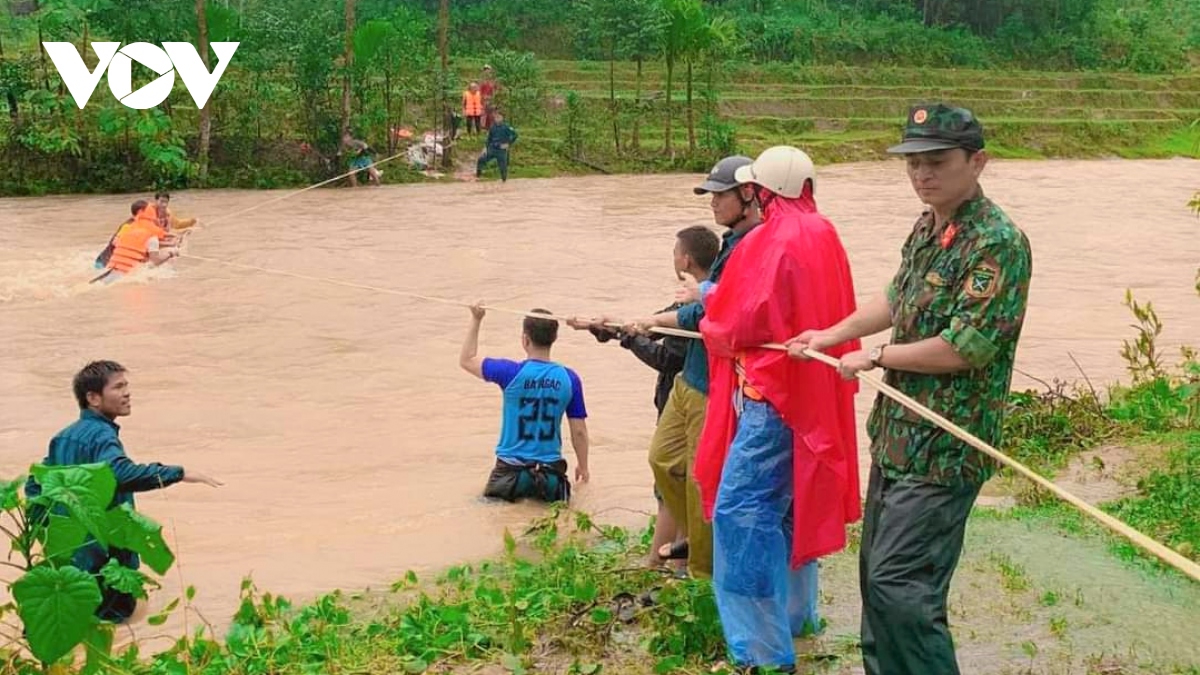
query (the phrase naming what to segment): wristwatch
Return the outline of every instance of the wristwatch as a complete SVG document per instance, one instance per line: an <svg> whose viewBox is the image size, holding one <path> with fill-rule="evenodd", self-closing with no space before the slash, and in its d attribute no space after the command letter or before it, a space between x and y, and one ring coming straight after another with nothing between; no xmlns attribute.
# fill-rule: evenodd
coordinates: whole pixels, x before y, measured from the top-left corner
<svg viewBox="0 0 1200 675"><path fill-rule="evenodd" d="M873 369L874 368L880 367L880 361L882 357L883 351L886 345L877 345L871 349L869 353L869 358Z"/></svg>

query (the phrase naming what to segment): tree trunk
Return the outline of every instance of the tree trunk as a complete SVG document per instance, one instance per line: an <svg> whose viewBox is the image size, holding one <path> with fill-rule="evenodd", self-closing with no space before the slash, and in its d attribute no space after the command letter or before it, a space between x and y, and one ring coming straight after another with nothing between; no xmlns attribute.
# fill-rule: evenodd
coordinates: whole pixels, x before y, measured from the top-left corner
<svg viewBox="0 0 1200 675"><path fill-rule="evenodd" d="M667 69L666 92L666 113L664 143L664 153L670 153L672 150L672 96L673 74L674 61L673 56L668 55L666 62Z"/></svg>
<svg viewBox="0 0 1200 675"><path fill-rule="evenodd" d="M47 54L45 50L42 46L44 40L43 35L43 31L41 18L39 15L38 22L38 30L36 47L40 53L40 64L42 72L44 90L50 91L47 61Z"/></svg>
<svg viewBox="0 0 1200 675"><path fill-rule="evenodd" d="M345 0L344 63L342 98L342 111L341 128L342 142L340 146L339 157L344 156L350 134L351 104L351 73L354 65L353 36L355 21L355 0ZM357 172L349 174L349 181L352 188L357 186Z"/></svg>
<svg viewBox="0 0 1200 675"><path fill-rule="evenodd" d="M686 75L687 79L686 97L687 99L687 120L689 151L694 153L696 148L695 130L694 123L693 88L693 83L692 60L688 58Z"/></svg>
<svg viewBox="0 0 1200 675"><path fill-rule="evenodd" d="M198 171L199 183L201 187L205 186L208 173L211 136L211 110L212 98L210 97L200 112L199 166ZM196 0L196 9L198 25L199 53L206 70L210 69L209 62L209 49L206 14L206 0Z"/></svg>
<svg viewBox="0 0 1200 675"><path fill-rule="evenodd" d="M384 74L385 120L385 128L387 135L387 139L388 155L390 156L395 153L395 135L392 131L392 116L391 95L392 91L390 79L391 65L391 59L389 58L388 66L385 70Z"/></svg>
<svg viewBox="0 0 1200 675"><path fill-rule="evenodd" d="M20 123L18 101L12 90L8 89L6 93L7 103L9 107L11 122L15 130L20 127ZM3 42L0 38L0 63L4 58Z"/></svg>
<svg viewBox="0 0 1200 675"><path fill-rule="evenodd" d="M641 55L637 56L637 66L635 100L634 114L632 136L632 146L635 151L640 150L640 123L642 107L641 93L642 75L642 69L643 61Z"/></svg>
<svg viewBox="0 0 1200 675"><path fill-rule="evenodd" d="M621 149L620 144L617 104L615 94L615 45L610 46L610 113L612 117L612 126L615 151L619 154Z"/></svg>
<svg viewBox="0 0 1200 675"><path fill-rule="evenodd" d="M441 0L439 7L439 30L438 37L441 68L438 97L438 115L439 121L435 128L445 128L448 133L453 127L447 123L450 111L446 98L446 91L449 79L448 53L449 9L449 0ZM448 171L451 166L451 148L454 139L447 136L442 143L443 149L442 168Z"/></svg>

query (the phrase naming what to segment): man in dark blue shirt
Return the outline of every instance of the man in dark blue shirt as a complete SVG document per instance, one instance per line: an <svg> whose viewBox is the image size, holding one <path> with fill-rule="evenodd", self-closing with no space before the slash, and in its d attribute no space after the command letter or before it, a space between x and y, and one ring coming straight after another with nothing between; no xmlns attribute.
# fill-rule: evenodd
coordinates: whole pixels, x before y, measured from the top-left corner
<svg viewBox="0 0 1200 675"><path fill-rule="evenodd" d="M492 160L496 161L500 171L502 182L506 182L508 174L509 147L519 138L517 132L505 122L504 117L500 112L496 110L494 124L489 128L484 151L477 160L476 178L481 177L484 169Z"/></svg>
<svg viewBox="0 0 1200 675"><path fill-rule="evenodd" d="M134 493L163 488L179 482L201 483L215 487L222 485L218 481L178 466L169 466L158 463L138 464L126 456L115 419L131 413L131 396L125 369L114 361L97 361L89 364L76 375L73 382L74 394L81 410L80 418L53 437L43 464L47 466L63 466L106 462L112 469L118 484L111 509L123 505L135 506ZM96 576L111 558L129 569L137 569L141 562L134 552L113 547L107 550L90 536L73 556L72 565ZM96 613L101 620L122 623L130 619L137 608L137 598L107 587L101 578L97 578L102 592L102 602ZM41 487L31 476L26 483L26 497L33 498L41 494ZM31 510L31 520L37 520L49 514Z"/></svg>
<svg viewBox="0 0 1200 675"><path fill-rule="evenodd" d="M651 444L650 463L660 489L678 524L687 530L688 547L688 573L695 578L710 578L712 574L711 525L704 521L697 487L691 470L706 412L708 389L708 356L702 340L690 339L683 369L671 394L676 405L668 404L668 413L664 413ZM719 249L715 251L704 275L697 275L677 267L677 275L687 283L676 298L682 305L677 309L632 322L626 328L627 332L645 334L653 327L676 328L697 331L704 314L699 293L701 284L708 288L719 281L719 276L736 245L762 221L754 202L739 186L734 176L737 168L753 163L748 156L729 156L714 165L704 183L692 189L695 195L711 194L710 205L716 223L727 228Z"/></svg>

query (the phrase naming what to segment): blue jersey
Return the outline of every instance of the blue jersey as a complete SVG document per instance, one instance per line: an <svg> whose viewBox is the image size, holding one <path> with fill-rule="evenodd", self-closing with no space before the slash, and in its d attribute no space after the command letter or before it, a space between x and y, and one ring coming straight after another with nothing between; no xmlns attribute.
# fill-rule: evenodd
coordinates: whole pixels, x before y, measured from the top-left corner
<svg viewBox="0 0 1200 675"><path fill-rule="evenodd" d="M580 377L574 371L557 363L530 359L519 363L505 359L484 358L482 362L483 380L497 384L503 392L502 428L496 451L498 458L511 461L551 463L562 458L562 418L583 419L587 417Z"/></svg>

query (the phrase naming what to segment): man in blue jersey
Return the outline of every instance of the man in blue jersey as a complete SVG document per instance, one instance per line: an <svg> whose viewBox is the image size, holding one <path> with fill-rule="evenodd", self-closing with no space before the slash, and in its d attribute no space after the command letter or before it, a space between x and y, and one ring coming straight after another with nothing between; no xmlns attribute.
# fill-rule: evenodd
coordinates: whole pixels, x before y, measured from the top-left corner
<svg viewBox="0 0 1200 675"><path fill-rule="evenodd" d="M521 342L527 358L519 362L506 359L478 357L478 338L485 310L478 304L471 307L472 322L460 353L460 367L477 377L499 386L503 394L502 428L496 449L497 461L484 489L484 496L512 501L523 498L533 498L548 502L569 500L571 488L566 461L562 456L561 418L566 415L577 462L574 479L582 483L589 480L587 417L581 380L573 370L551 360L551 348L557 337L558 322L552 319L524 318ZM549 314L548 310L534 309L532 313Z"/></svg>

